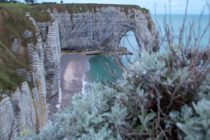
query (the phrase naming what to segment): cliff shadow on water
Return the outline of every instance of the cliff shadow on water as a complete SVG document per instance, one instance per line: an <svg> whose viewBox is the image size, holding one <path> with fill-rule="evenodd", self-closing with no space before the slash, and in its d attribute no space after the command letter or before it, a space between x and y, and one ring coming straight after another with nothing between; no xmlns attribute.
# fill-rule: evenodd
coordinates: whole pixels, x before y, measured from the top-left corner
<svg viewBox="0 0 210 140"><path fill-rule="evenodd" d="M50 106L49 113L49 117L48 115L49 120L55 120L55 113L56 113L61 110L68 106L70 103L73 95L77 93L82 93L85 87L84 83L86 79L86 76L88 72L89 68L88 63L88 59L91 57L86 55L80 54L62 54L61 57L60 69L61 83L61 92L56 94L56 95L48 99L48 103Z"/></svg>
<svg viewBox="0 0 210 140"><path fill-rule="evenodd" d="M58 93L54 96L48 99L49 109L48 119L53 121L56 119L54 114L61 110L62 110L69 105L72 99L73 95L78 94L76 93L88 94L90 88L89 88L91 83L96 82L101 82L105 83L107 82L111 83L115 82L121 77L121 73L120 66L117 62L116 58L114 56L108 55L94 55L94 56L79 54L62 54L61 59L60 67L61 83L61 93L62 94Z"/></svg>

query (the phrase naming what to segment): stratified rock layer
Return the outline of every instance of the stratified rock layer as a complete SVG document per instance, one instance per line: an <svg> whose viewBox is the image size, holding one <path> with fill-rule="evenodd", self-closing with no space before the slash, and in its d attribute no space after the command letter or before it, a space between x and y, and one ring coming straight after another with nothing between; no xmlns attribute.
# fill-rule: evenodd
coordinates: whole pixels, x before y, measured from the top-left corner
<svg viewBox="0 0 210 140"><path fill-rule="evenodd" d="M27 82L22 83L21 87L17 88L16 91L10 93L10 97L5 95L0 102L0 140L8 140L12 139L16 136L21 135L19 134L25 130L32 130L38 132L39 128L43 127L46 123L48 114L47 111L47 104L46 102L47 98L52 96L59 91L60 85L60 50L60 45L58 29L58 24L56 20L52 23L48 23L47 25L49 29L48 33L46 33L46 41L42 41L38 25L34 19L30 17L30 19L33 23L37 31L36 35L38 36L36 45L29 43L27 45L28 55L30 60L31 70L30 72L27 72L23 69L17 70L17 73L25 78L32 83L33 88L29 88Z"/></svg>
<svg viewBox="0 0 210 140"><path fill-rule="evenodd" d="M144 13L139 9L132 8L127 11L127 14L124 10L119 7L115 7L109 6L111 7L98 8L89 12L81 13L75 13L71 14L67 12L63 13L58 13L54 10L54 14L59 23L60 36L61 40L61 48L68 50L94 50L98 49L107 50L113 50L117 48L122 37L129 31L133 31L137 40L138 44L141 48L152 49L154 42L154 28L152 20L150 18L150 12Z"/></svg>

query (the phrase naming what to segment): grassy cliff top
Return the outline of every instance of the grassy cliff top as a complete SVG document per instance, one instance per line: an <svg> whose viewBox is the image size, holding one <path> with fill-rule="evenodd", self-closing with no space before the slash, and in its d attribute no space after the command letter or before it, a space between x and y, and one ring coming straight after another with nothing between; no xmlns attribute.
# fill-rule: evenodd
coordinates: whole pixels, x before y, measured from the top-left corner
<svg viewBox="0 0 210 140"><path fill-rule="evenodd" d="M115 7L122 8L120 9L126 13L128 13L128 10L131 9L141 10L144 13L149 13L149 10L145 8L141 8L140 6L136 5L128 5L110 4L106 4L82 3L63 4L50 3L38 4L34 5L24 4L14 4L4 3L0 3L0 7L11 8L21 8L26 9L34 13L33 11L40 13L40 11L46 11L49 7L50 9L54 9L54 8L58 10L58 12L63 12L67 11L70 13L81 13L89 11L96 11L97 8L104 8L112 6L113 7ZM36 17L34 15L34 17L35 19ZM35 15L37 16L39 16L40 15ZM33 15L31 16L33 17Z"/></svg>
<svg viewBox="0 0 210 140"><path fill-rule="evenodd" d="M131 9L141 10L144 13L149 13L149 10L145 8L141 8L140 6L136 5L126 5L110 4L96 4L84 3L80 4L82 3L65 4L56 4L50 3L52 4L48 3L49 4L45 3L47 4L42 4L36 5L36 7L41 9L43 10L48 8L52 9L55 8L59 11L57 12L63 12L68 11L70 13L81 13L94 10L92 11L96 12L96 9L99 8L104 8L112 6L113 7L115 7L122 8L120 9L126 13L128 13L128 10Z"/></svg>

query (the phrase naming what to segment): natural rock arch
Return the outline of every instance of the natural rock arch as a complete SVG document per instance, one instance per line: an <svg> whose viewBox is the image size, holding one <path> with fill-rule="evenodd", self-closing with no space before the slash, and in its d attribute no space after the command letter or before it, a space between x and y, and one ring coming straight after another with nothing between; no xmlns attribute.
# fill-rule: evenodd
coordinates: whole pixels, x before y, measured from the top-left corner
<svg viewBox="0 0 210 140"><path fill-rule="evenodd" d="M134 52L139 51L139 47L138 44L137 39L134 32L130 30L126 32L124 36L122 36L118 45L119 47L123 47L128 48L126 49L132 53L136 53Z"/></svg>
<svg viewBox="0 0 210 140"><path fill-rule="evenodd" d="M59 27L61 45L61 49L70 50L94 50L98 49L111 50L115 50L118 46L121 38L129 31L134 31L138 44L141 48L152 49L154 42L154 26L151 21L149 13L144 13L140 10L136 10L130 9L130 12L126 13L117 8L110 6L111 7L102 8L98 11L94 12L89 11L84 13L71 13L71 14L67 12L63 13L57 13L55 10L54 15L58 21ZM148 25L151 25L150 29ZM134 16L128 16L131 15L136 15Z"/></svg>
<svg viewBox="0 0 210 140"><path fill-rule="evenodd" d="M47 89L48 93L47 96L50 97L58 92L58 88L54 85L58 85L57 83L59 77L56 71L59 71L59 68L54 64L58 62L60 58L52 59L52 54L59 56L61 50L76 50L80 51L93 50L100 50L111 51L116 50L123 35L125 35L129 30L134 32L140 51L143 47L148 50L152 50L153 48L155 38L154 35L154 25L151 20L149 12L147 13L142 12L140 9L130 8L125 12L119 7L107 6L109 7L105 7L97 8L96 11L88 11L81 13L71 13L67 12L58 13L55 9L51 11L51 15L54 20L52 26L50 22L41 23L37 23L40 31L41 37L44 43L46 39L45 51L46 49L45 58L46 56L45 62L46 60L45 68L47 73L46 78L48 80ZM52 39L50 38L55 37Z"/></svg>

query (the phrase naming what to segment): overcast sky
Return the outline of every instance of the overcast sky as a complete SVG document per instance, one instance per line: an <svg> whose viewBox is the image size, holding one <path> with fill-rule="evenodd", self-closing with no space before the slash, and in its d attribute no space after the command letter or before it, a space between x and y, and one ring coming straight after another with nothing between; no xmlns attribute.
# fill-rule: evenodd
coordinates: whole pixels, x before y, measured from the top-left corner
<svg viewBox="0 0 210 140"><path fill-rule="evenodd" d="M97 3L116 4L132 4L139 5L142 7L148 8L154 15L155 12L155 6L156 8L156 13L165 13L165 4L168 9L169 5L169 0L63 0L64 3ZM189 4L189 8L188 13L191 14L200 14L204 6L207 12L207 8L206 6L207 2L210 4L210 0L190 0ZM179 14L180 14L184 13L186 2L186 0L171 0L171 9L172 13ZM36 0L39 2L55 2L60 3L60 0Z"/></svg>

